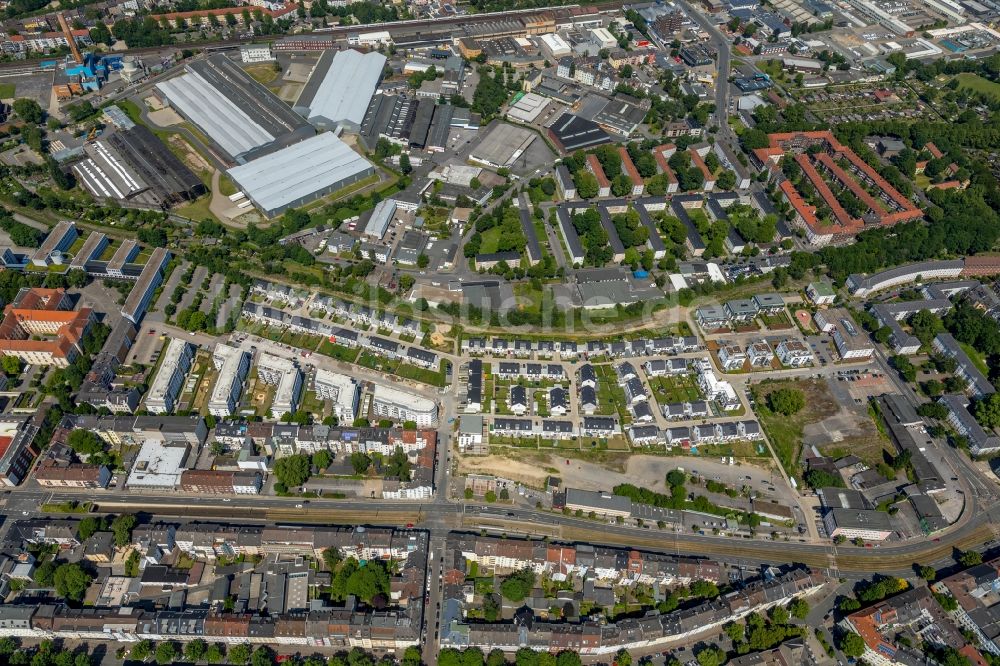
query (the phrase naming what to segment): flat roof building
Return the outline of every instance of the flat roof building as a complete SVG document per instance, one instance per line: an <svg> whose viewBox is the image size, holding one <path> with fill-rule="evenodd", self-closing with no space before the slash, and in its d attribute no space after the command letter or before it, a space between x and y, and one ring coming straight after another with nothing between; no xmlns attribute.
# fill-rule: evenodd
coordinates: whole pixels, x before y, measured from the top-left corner
<svg viewBox="0 0 1000 666"><path fill-rule="evenodd" d="M328 50L323 53L298 99L294 108L314 125L324 129L334 129L338 124L356 131L360 126L380 80L387 57L375 51L364 53L349 49L344 51Z"/></svg>
<svg viewBox="0 0 1000 666"><path fill-rule="evenodd" d="M155 291L163 281L163 272L166 268L171 258L170 252L163 248L155 248L151 254L136 282L135 286L129 293L121 310L122 316L136 324L140 322L150 302Z"/></svg>
<svg viewBox="0 0 1000 666"><path fill-rule="evenodd" d="M565 508L571 511L581 510L585 513L593 512L599 516L612 517L627 517L631 515L632 509L632 500L626 497L614 495L608 492L600 491L591 491L572 488L567 488L565 498Z"/></svg>
<svg viewBox="0 0 1000 666"><path fill-rule="evenodd" d="M533 132L527 129L498 122L489 132L478 145L470 152L469 160L497 168L505 168L511 166L517 158L525 152L536 136Z"/></svg>
<svg viewBox="0 0 1000 666"><path fill-rule="evenodd" d="M262 352L257 359L257 371L258 377L264 384L276 386L275 394L270 411L274 417L280 419L286 413L294 413L298 405L302 387L302 374L293 361Z"/></svg>
<svg viewBox="0 0 1000 666"><path fill-rule="evenodd" d="M266 88L251 77L224 54L219 53L202 60L195 60L186 65L184 74L157 83L156 87L170 106L201 129L226 153L234 160L241 163L274 149L313 135L314 131L310 125Z"/></svg>
<svg viewBox="0 0 1000 666"><path fill-rule="evenodd" d="M301 206L375 174L374 166L331 132L325 132L231 169L227 172L250 200L269 218L279 215L289 208Z"/></svg>
<svg viewBox="0 0 1000 666"><path fill-rule="evenodd" d="M351 377L320 368L316 370L313 381L313 387L319 399L330 400L333 404L333 413L340 423L352 423L357 416L360 397L360 387Z"/></svg>
<svg viewBox="0 0 1000 666"><path fill-rule="evenodd" d="M146 439L142 445L136 457L131 471L125 483L127 488L148 490L157 489L174 489L178 484L182 470L182 466L188 451L188 446L183 443L176 443L153 439Z"/></svg>
<svg viewBox="0 0 1000 666"><path fill-rule="evenodd" d="M374 415L402 422L409 421L414 421L418 427L437 426L438 418L437 404L432 400L392 387L376 384L372 396L372 408Z"/></svg>
<svg viewBox="0 0 1000 666"><path fill-rule="evenodd" d="M239 349L220 343L213 350L213 363L219 374L211 392L208 404L209 412L215 416L220 417L230 416L236 411L250 363L249 354Z"/></svg>
<svg viewBox="0 0 1000 666"><path fill-rule="evenodd" d="M194 347L182 339L171 338L158 370L147 394L145 402L146 409L155 414L166 414L172 412L181 393L186 375L190 370L194 355Z"/></svg>

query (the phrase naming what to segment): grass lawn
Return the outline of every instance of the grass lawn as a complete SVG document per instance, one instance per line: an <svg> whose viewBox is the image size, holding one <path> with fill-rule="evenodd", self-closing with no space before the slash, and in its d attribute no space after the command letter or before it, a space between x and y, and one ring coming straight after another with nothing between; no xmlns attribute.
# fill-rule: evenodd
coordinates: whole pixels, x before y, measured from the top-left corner
<svg viewBox="0 0 1000 666"><path fill-rule="evenodd" d="M491 228L481 234L482 240L480 250L480 254L488 254L497 252L499 244L501 229L498 225L495 227Z"/></svg>
<svg viewBox="0 0 1000 666"><path fill-rule="evenodd" d="M970 345L959 342L960 346L965 352L976 367L986 376L990 374L989 369L985 360L980 352Z"/></svg>
<svg viewBox="0 0 1000 666"><path fill-rule="evenodd" d="M16 87L14 83L0 83L0 99L6 99L13 98L15 95Z"/></svg>
<svg viewBox="0 0 1000 666"><path fill-rule="evenodd" d="M838 408L823 380L791 380L764 384L756 390L756 413L773 447L781 465L789 475L801 478L799 471L799 462L802 446L803 430L806 424L817 422L838 412ZM789 417L772 411L767 407L766 396L781 388L793 388L805 393L805 408Z"/></svg>
<svg viewBox="0 0 1000 666"><path fill-rule="evenodd" d="M964 72L955 76L959 82L959 87L972 90L976 92L985 93L996 99L1000 99L1000 84L988 80L976 74L969 72Z"/></svg>
<svg viewBox="0 0 1000 666"><path fill-rule="evenodd" d="M279 71L276 71L274 64L270 63L254 64L244 68L247 74L260 83L266 85L274 80L279 75Z"/></svg>
<svg viewBox="0 0 1000 666"><path fill-rule="evenodd" d="M332 343L325 339L319 346L317 351L322 354L344 362L355 363L361 350L354 348L349 348L345 346Z"/></svg>
<svg viewBox="0 0 1000 666"><path fill-rule="evenodd" d="M651 377L649 381L650 387L658 404L663 405L673 403L689 402L699 400L703 398L693 377L689 375L674 377L670 376L658 377Z"/></svg>
<svg viewBox="0 0 1000 666"><path fill-rule="evenodd" d="M177 214L199 222L204 219L217 220L210 210L210 205L211 195L205 195L177 209Z"/></svg>
<svg viewBox="0 0 1000 666"><path fill-rule="evenodd" d="M224 174L220 176L219 187L219 193L227 197L236 193L238 189L232 179L228 175Z"/></svg>
<svg viewBox="0 0 1000 666"><path fill-rule="evenodd" d="M442 372L424 368L410 364L401 362L393 373L401 377L440 387L445 386L445 374Z"/></svg>

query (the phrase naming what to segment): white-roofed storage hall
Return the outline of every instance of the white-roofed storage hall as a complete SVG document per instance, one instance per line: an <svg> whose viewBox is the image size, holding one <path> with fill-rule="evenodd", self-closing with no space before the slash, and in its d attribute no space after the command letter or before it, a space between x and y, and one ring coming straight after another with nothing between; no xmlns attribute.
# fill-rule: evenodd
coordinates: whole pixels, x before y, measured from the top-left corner
<svg viewBox="0 0 1000 666"><path fill-rule="evenodd" d="M372 175L376 171L371 163L330 132L325 132L229 170L228 173L238 186L265 215L272 217L280 214L289 208L303 205Z"/></svg>
<svg viewBox="0 0 1000 666"><path fill-rule="evenodd" d="M351 49L342 51L324 51L295 105L294 109L317 127L331 129L339 124L356 132L363 121L367 109L381 78L387 57L375 51L364 54Z"/></svg>

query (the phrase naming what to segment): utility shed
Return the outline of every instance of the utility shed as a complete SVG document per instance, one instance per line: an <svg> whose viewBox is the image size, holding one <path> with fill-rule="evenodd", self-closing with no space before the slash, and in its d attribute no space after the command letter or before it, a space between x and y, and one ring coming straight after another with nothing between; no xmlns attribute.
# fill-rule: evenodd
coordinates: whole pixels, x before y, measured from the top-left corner
<svg viewBox="0 0 1000 666"><path fill-rule="evenodd" d="M270 217L280 214L289 208L300 206L372 175L375 170L371 163L330 132L326 132L229 170L228 174L264 214Z"/></svg>

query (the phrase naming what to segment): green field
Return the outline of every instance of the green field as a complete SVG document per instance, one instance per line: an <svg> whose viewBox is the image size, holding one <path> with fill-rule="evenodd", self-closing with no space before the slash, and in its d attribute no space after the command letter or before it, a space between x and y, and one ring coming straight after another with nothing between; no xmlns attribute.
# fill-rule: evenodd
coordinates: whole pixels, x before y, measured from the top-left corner
<svg viewBox="0 0 1000 666"><path fill-rule="evenodd" d="M976 92L985 93L990 95L996 99L1000 99L1000 83L993 82L978 75L970 72L964 72L956 75L960 88L972 90Z"/></svg>
<svg viewBox="0 0 1000 666"><path fill-rule="evenodd" d="M15 96L16 87L14 83L0 83L0 99L9 99Z"/></svg>

